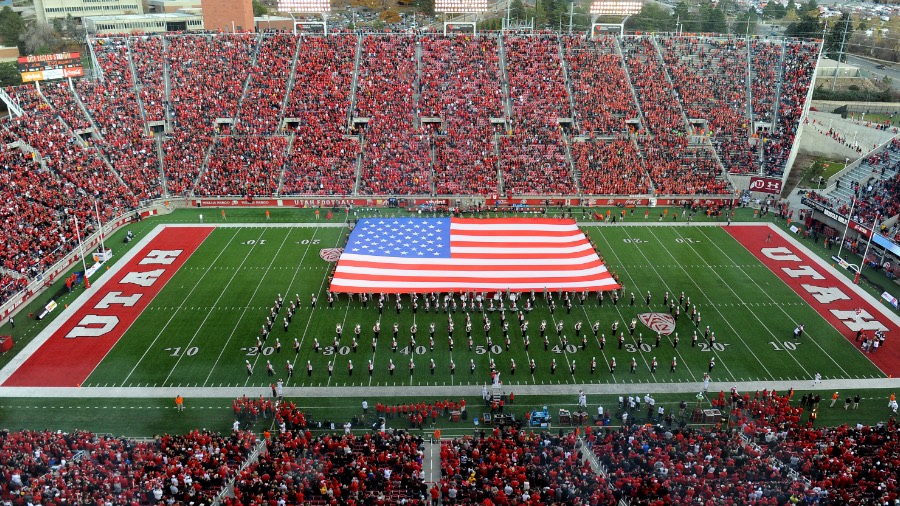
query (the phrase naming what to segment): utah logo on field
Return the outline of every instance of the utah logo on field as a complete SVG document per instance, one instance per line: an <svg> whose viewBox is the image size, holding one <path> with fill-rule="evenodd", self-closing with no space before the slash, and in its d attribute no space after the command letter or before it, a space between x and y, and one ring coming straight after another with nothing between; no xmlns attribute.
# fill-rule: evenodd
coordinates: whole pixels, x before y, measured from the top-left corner
<svg viewBox="0 0 900 506"><path fill-rule="evenodd" d="M322 248L319 254L322 259L328 262L334 262L338 260L343 252L343 248Z"/></svg>
<svg viewBox="0 0 900 506"><path fill-rule="evenodd" d="M650 329L667 336L674 332L676 325L676 321L672 315L665 313L644 313L638 315L639 320Z"/></svg>

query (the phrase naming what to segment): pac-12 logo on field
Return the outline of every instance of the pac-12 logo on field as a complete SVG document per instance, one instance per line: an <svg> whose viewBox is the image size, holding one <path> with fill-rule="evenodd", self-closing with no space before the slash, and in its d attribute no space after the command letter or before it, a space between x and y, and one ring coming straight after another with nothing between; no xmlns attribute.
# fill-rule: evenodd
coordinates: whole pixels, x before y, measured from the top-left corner
<svg viewBox="0 0 900 506"><path fill-rule="evenodd" d="M343 248L322 248L319 254L322 259L328 262L334 262L338 260L343 252Z"/></svg>
<svg viewBox="0 0 900 506"><path fill-rule="evenodd" d="M639 320L650 329L664 335L670 335L676 329L676 321L672 315L665 313L644 313L638 315Z"/></svg>

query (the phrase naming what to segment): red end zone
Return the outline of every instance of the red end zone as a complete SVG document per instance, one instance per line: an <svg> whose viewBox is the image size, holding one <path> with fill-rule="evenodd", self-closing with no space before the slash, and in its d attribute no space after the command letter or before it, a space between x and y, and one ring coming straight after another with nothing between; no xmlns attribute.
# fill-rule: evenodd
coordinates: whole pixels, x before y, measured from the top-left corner
<svg viewBox="0 0 900 506"><path fill-rule="evenodd" d="M126 263L68 319L10 376L3 386L16 386L56 387L81 385L165 285L212 231L213 227L174 228L168 226Z"/></svg>
<svg viewBox="0 0 900 506"><path fill-rule="evenodd" d="M871 337L877 329L887 332L886 344L875 353L867 353L867 357L886 374L895 377L900 374L900 328L893 320L888 318L852 289L845 280L837 278L819 263L813 260L796 245L768 227L731 226L723 228L788 285L851 342L859 346L855 341L856 331L861 330ZM765 241L771 235L771 242Z"/></svg>

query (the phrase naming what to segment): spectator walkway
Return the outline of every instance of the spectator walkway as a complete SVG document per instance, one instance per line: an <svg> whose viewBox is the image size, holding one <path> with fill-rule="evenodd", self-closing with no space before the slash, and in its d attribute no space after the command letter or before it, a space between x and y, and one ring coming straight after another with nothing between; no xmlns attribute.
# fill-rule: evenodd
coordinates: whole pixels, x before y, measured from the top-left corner
<svg viewBox="0 0 900 506"><path fill-rule="evenodd" d="M0 397L89 398L165 398L179 395L196 398L235 398L244 395L268 395L272 392L268 386L252 387L237 386L233 387L142 387L0 387ZM472 396L481 394L480 385L457 386L365 386L284 387L285 397L324 398L353 397L366 397L370 398ZM703 389L701 382L646 383L631 383L575 384L510 384L504 386L514 390L517 395L576 395L581 388L589 395L622 395L656 393L678 393L695 394ZM753 391L766 389L782 391L812 387L813 378L797 380L777 380L734 382L711 382L709 387L711 391L729 390L735 385L739 391ZM846 390L857 389L900 388L900 378L858 378L834 380L824 379L817 385L817 390Z"/></svg>
<svg viewBox="0 0 900 506"><path fill-rule="evenodd" d="M440 464L440 443L435 443L430 440L426 440L423 445L423 458L422 467L425 484L439 484L441 476Z"/></svg>

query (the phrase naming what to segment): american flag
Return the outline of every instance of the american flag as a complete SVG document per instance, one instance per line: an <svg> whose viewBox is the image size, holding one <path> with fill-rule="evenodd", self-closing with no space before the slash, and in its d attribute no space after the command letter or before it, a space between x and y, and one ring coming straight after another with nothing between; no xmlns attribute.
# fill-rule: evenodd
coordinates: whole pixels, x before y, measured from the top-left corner
<svg viewBox="0 0 900 506"><path fill-rule="evenodd" d="M551 289L602 291L615 290L618 286L574 220L512 218L504 219L416 218L371 218L361 220L354 229L340 258L331 285L331 291L347 293L376 292L392 293L507 290L520 291Z"/></svg>

